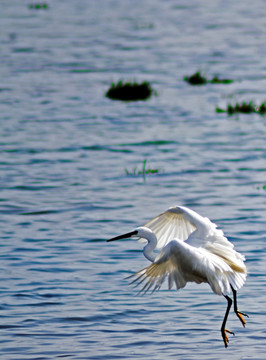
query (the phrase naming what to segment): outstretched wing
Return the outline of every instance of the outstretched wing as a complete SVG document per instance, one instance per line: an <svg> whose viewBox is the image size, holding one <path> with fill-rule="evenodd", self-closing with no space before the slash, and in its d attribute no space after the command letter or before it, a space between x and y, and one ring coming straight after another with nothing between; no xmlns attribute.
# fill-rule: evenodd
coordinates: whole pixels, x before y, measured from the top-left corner
<svg viewBox="0 0 266 360"><path fill-rule="evenodd" d="M168 287L170 290L175 282L176 288L178 289L182 288L186 285L187 281L184 276L183 269L183 261L185 260L183 255L186 255L184 251L182 251L182 244L185 244L180 242L179 247L177 241L173 240L166 245L163 249L152 264L145 268L130 276L129 278L134 278L131 284L136 283L137 286L142 285L140 292L146 292L150 290L154 291L159 290L164 281L168 276Z"/></svg>
<svg viewBox="0 0 266 360"><path fill-rule="evenodd" d="M212 231L216 229L216 225L211 222L208 218L203 217L194 211L186 207L182 206L177 206L175 207L171 207L167 210L149 221L143 225L149 228L154 232L156 236L158 241L157 248L162 248L172 240L177 239L184 241L194 239L194 246L200 246L204 244L206 238L209 234L209 231L212 230ZM195 239L200 239L200 244L195 244Z"/></svg>
<svg viewBox="0 0 266 360"><path fill-rule="evenodd" d="M171 207L164 212L158 215L143 225L149 228L154 232L156 236L158 241L157 248L161 249L173 239L178 239L184 241L186 241L190 234L196 230L197 228L195 224L189 220L185 218L184 213L185 208L180 206Z"/></svg>
<svg viewBox="0 0 266 360"><path fill-rule="evenodd" d="M221 295L230 293L231 289L230 284L236 290L242 287L246 278L246 271L245 267L238 267L235 263L234 266L218 256L210 252L203 248L196 248L183 241L172 240L162 249L153 263L147 267L130 276L135 278L132 283L139 285L143 284L140 292L143 292L159 290L165 279L168 278L168 287L170 290L174 284L177 289L183 288L187 282L193 282L200 283L204 282L209 283L214 293Z"/></svg>

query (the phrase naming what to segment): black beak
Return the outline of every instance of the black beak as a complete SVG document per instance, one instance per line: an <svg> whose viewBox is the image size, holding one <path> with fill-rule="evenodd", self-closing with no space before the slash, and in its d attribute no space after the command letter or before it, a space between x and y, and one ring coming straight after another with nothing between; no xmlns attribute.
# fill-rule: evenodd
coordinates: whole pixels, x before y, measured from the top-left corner
<svg viewBox="0 0 266 360"><path fill-rule="evenodd" d="M138 231L137 230L130 232L113 238L112 238L106 241L108 242L122 239L126 238L130 238L130 237L138 234Z"/></svg>

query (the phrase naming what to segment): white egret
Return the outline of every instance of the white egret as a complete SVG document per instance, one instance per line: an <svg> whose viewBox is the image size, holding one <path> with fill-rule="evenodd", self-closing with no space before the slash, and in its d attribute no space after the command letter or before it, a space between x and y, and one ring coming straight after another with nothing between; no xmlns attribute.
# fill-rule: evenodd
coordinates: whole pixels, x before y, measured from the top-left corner
<svg viewBox="0 0 266 360"><path fill-rule="evenodd" d="M242 287L245 282L247 274L247 270L244 263L245 257L234 250L234 246L224 235L223 231L217 228L217 226L207 218L184 206L169 207L169 209L153 218L141 227L137 228L131 232L113 238L106 241L111 241L138 236L141 240L145 239L147 243L143 250L144 256L153 263L131 276L138 285L143 284L141 291L155 290L159 290L164 281L168 277L168 287L170 290L175 283L176 289L184 288L187 282L204 283L208 283L215 294L222 295L227 299L227 307L221 328L221 332L225 347L227 347L229 340L226 333L235 334L225 328L230 309L233 301L228 295L232 290L234 303L234 311L244 327L246 322L243 317L248 315L238 310L237 305L237 291Z"/></svg>

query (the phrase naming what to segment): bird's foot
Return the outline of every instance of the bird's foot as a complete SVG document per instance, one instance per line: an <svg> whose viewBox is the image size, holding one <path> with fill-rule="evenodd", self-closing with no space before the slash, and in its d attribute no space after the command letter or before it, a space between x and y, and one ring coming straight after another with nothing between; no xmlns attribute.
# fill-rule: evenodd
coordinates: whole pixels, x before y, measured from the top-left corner
<svg viewBox="0 0 266 360"><path fill-rule="evenodd" d="M244 316L249 317L248 315L244 313L237 310L236 313L236 314L241 322L243 326L244 328L246 323L246 322L243 317Z"/></svg>
<svg viewBox="0 0 266 360"><path fill-rule="evenodd" d="M229 340L227 334L225 333L231 333L229 334L235 335L234 332L233 332L229 330L225 329L223 330L222 331L222 337L226 348L227 347L228 347Z"/></svg>

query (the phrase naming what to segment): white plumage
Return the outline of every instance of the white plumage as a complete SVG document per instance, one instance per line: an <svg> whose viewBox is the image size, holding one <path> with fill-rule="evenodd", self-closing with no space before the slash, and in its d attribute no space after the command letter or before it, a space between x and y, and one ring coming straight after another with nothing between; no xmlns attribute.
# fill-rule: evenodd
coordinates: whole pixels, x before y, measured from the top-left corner
<svg viewBox="0 0 266 360"><path fill-rule="evenodd" d="M169 207L169 209L153 218L142 226L129 233L110 239L109 241L120 239L133 236L137 236L143 241L148 242L144 248L144 256L153 263L130 277L135 277L134 282L142 286L141 291L158 290L168 276L168 287L170 290L174 284L177 290L186 286L187 282L203 283L208 283L215 294L224 295L228 302L228 305L221 330L226 348L229 342L226 332L232 333L224 328L232 302L231 298L228 295L232 290L234 298L234 310L244 327L246 323L241 315L248 316L237 309L236 291L240 289L244 284L247 276L247 271L244 261L244 256L234 250L234 246L224 235L223 231L217 228L216 224L212 223L208 218L201 216L194 211L184 206Z"/></svg>
<svg viewBox="0 0 266 360"><path fill-rule="evenodd" d="M142 274L146 279L150 278L150 282L156 282L156 289L161 285L164 275L168 275L169 290L175 282L177 289L184 287L187 282L194 282L198 283L205 282L209 283L212 289L216 294L225 295L231 292L231 284L236 291L241 288L245 281L247 272L244 262L244 256L235 251L233 246L224 235L222 230L218 230L216 225L207 218L201 216L192 210L182 206L172 207L171 208L147 222L144 226L150 229L155 234L157 241L156 247L149 249L152 252L157 249L161 251L155 258L153 265L143 270Z"/></svg>

